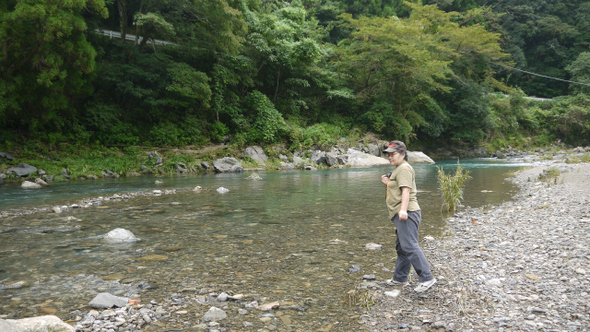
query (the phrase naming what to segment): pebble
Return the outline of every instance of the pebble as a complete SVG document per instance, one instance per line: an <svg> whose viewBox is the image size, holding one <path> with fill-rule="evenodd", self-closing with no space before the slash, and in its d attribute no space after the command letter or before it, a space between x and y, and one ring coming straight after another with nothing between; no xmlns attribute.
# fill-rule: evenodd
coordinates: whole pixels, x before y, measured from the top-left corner
<svg viewBox="0 0 590 332"><path fill-rule="evenodd" d="M430 328L454 331L530 331L547 329L553 331L579 331L590 325L588 289L590 289L590 280L587 276L590 266L590 252L587 245L590 232L590 164L572 164L561 168L561 182L543 182L538 178L542 171L537 168L523 170L511 180L522 188L511 200L494 207L471 208L466 207L447 220L449 235L442 238L428 239L422 248L431 265L432 272L438 280L436 287L423 293L416 293L411 289L417 281L411 279L412 287L404 287L399 294L382 282L375 282L377 292L383 295L369 313L370 319L364 320L376 322L374 326L367 325L371 331L382 331L397 328L408 330L432 321Z"/></svg>

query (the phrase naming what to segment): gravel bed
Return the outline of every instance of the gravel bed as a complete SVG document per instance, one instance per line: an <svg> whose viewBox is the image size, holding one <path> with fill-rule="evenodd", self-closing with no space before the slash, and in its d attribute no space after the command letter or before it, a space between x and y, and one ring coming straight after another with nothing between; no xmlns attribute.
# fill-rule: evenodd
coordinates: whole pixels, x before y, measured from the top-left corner
<svg viewBox="0 0 590 332"><path fill-rule="evenodd" d="M445 331L589 331L590 325L590 164L554 165L553 173L548 171L549 165L520 171L512 180L522 188L512 201L495 206L475 209L467 208L448 219L449 236L440 239L426 238L422 246L432 266L434 274L439 281L430 291L419 294L412 289L418 284L414 273L410 285L402 288L388 287L383 280L365 283L376 300L376 304L358 320L362 327L374 331Z"/></svg>

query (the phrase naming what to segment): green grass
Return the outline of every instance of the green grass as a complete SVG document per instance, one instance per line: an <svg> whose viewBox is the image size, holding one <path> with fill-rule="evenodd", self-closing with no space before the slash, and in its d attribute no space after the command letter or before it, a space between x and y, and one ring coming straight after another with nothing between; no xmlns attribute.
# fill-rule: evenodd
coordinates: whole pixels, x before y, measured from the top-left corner
<svg viewBox="0 0 590 332"><path fill-rule="evenodd" d="M454 175L445 173L441 168L437 167L438 171L438 175L439 191L443 199L442 209L445 209L451 213L454 213L457 207L463 199L463 188L466 180L470 178L469 171L462 172L464 170L459 164Z"/></svg>
<svg viewBox="0 0 590 332"><path fill-rule="evenodd" d="M560 175L560 170L556 167L549 167L548 169L544 170L543 171L539 176L540 180L548 183L551 184L551 183L556 184L558 183L558 179Z"/></svg>

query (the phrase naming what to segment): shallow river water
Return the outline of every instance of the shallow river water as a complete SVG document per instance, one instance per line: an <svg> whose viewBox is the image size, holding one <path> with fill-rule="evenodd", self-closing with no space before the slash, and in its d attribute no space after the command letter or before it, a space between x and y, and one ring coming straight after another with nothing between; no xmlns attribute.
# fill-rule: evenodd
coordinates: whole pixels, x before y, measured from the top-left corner
<svg viewBox="0 0 590 332"><path fill-rule="evenodd" d="M176 194L157 196L140 196L127 200L111 200L88 208L72 209L61 214L41 213L0 219L0 314L12 318L42 315L48 307L63 319L73 310L89 310L85 305L98 293L106 291L123 296L131 296L144 302L159 301L183 290L195 292L204 289L254 295L260 302L284 301L304 306L307 311L291 315L292 326L316 331L327 326L344 331L359 325L350 318L359 316L358 311L345 305L344 294L356 286L363 275L374 274L378 280L390 279L394 252L394 235L384 203L385 189L379 178L392 167L314 171L259 172L262 181L246 180L250 173L161 178L162 184L153 184L156 179L147 177L93 182L89 181L58 184L39 191L27 191L9 186L0 186L0 210L75 202L84 197L110 196L116 193L157 189L176 189ZM466 160L461 163L472 174L465 190L465 205L475 207L509 200L516 189L504 178L523 165L499 163L487 160ZM445 236L444 214L440 213L441 199L437 192L436 165L414 165L423 217L420 236ZM108 245L100 237L114 228L126 228L142 240L130 245ZM16 281L25 281L29 287L4 290L1 285L7 285ZM456 161L438 161L438 165L449 171L454 170ZM383 244L383 250L371 251L364 249L367 243ZM349 274L350 265L361 265L361 273ZM230 189L226 194L216 193L218 186ZM199 185L205 190L197 194L190 189ZM199 317L185 319L196 321Z"/></svg>

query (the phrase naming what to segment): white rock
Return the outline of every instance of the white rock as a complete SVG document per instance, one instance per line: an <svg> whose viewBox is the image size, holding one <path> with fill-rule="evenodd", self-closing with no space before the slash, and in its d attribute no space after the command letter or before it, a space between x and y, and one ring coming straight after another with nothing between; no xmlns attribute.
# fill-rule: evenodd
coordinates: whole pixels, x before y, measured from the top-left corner
<svg viewBox="0 0 590 332"><path fill-rule="evenodd" d="M490 279L485 281L485 284L489 286L494 286L499 287L503 284L502 283L500 279Z"/></svg>
<svg viewBox="0 0 590 332"><path fill-rule="evenodd" d="M35 183L36 183L43 186L48 186L48 184L43 180L39 178L37 178L35 179Z"/></svg>
<svg viewBox="0 0 590 332"><path fill-rule="evenodd" d="M153 194L158 196L159 195L163 194L162 193L162 191L160 190L153 190Z"/></svg>
<svg viewBox="0 0 590 332"><path fill-rule="evenodd" d="M28 181L24 181L21 186L21 188L26 189L37 189L42 188L42 185L32 182Z"/></svg>
<svg viewBox="0 0 590 332"><path fill-rule="evenodd" d="M109 242L116 243L126 243L140 241L140 239L135 237L134 234L129 231L125 229L119 228L117 228L104 235L104 239Z"/></svg>
<svg viewBox="0 0 590 332"><path fill-rule="evenodd" d="M222 187L218 187L216 191L221 194L223 194L229 192L229 189Z"/></svg>
<svg viewBox="0 0 590 332"><path fill-rule="evenodd" d="M6 320L4 321L0 319L0 322L5 322L9 324L8 327L13 326L17 328L13 330L4 330L3 325L0 325L1 331L30 332L46 332L44 331L52 332L75 332L74 327L64 322L56 316L52 315L45 315L47 316L42 316L26 318L15 320Z"/></svg>
<svg viewBox="0 0 590 332"><path fill-rule="evenodd" d="M228 300L228 294L224 292L222 292L222 293L218 295L217 300L220 301L224 302Z"/></svg>
<svg viewBox="0 0 590 332"><path fill-rule="evenodd" d="M227 318L227 314L223 310L216 307L211 307L203 317L203 319L205 322L222 320L223 319Z"/></svg>
<svg viewBox="0 0 590 332"><path fill-rule="evenodd" d="M56 206L52 208L52 211L55 213L60 213L63 211L58 207Z"/></svg>
<svg viewBox="0 0 590 332"><path fill-rule="evenodd" d="M391 297L396 297L400 295L400 290L397 289L395 290L384 292L384 295Z"/></svg>
<svg viewBox="0 0 590 332"><path fill-rule="evenodd" d="M367 243L365 247L368 250L377 250L382 248L382 245L373 243Z"/></svg>
<svg viewBox="0 0 590 332"><path fill-rule="evenodd" d="M580 268L578 269L576 269L575 272L581 275L585 275L586 273L586 271L584 269Z"/></svg>

